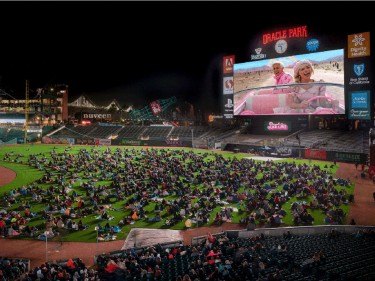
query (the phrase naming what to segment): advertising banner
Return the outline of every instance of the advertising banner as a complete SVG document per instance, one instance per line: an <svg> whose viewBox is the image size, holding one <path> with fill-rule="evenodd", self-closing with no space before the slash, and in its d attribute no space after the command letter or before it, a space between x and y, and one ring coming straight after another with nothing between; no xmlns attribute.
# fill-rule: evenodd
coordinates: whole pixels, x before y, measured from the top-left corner
<svg viewBox="0 0 375 281"><path fill-rule="evenodd" d="M265 121L264 124L264 129L266 132L283 131L290 132L291 130L291 123L288 121Z"/></svg>
<svg viewBox="0 0 375 281"><path fill-rule="evenodd" d="M116 140L111 142L115 145L119 144L118 145L135 146L142 146L144 145L144 141L142 140L123 139L119 139L121 140Z"/></svg>
<svg viewBox="0 0 375 281"><path fill-rule="evenodd" d="M135 146L153 146L158 147L156 146L165 147L191 147L191 141L173 140L145 140L141 140L121 139L111 140L112 145L116 145Z"/></svg>
<svg viewBox="0 0 375 281"><path fill-rule="evenodd" d="M223 59L223 74L233 74L233 68L235 61L235 55L232 55L228 56L224 56Z"/></svg>
<svg viewBox="0 0 375 281"><path fill-rule="evenodd" d="M78 113L76 114L79 118L80 116L84 119L88 119L92 120L99 119L106 119L110 120L112 117L110 113Z"/></svg>
<svg viewBox="0 0 375 281"><path fill-rule="evenodd" d="M235 55L232 55L228 56L224 56L223 59L223 110L224 114L223 115L225 119L232 119L233 117L233 102L234 84L233 75L235 59Z"/></svg>
<svg viewBox="0 0 375 281"><path fill-rule="evenodd" d="M76 144L87 145L94 145L95 143L94 139L84 139L78 138L75 140Z"/></svg>
<svg viewBox="0 0 375 281"><path fill-rule="evenodd" d="M337 152L328 152L328 160L332 161L335 160L339 162L362 163L365 163L367 159L367 155L363 153L357 153L343 152L339 152L335 151Z"/></svg>
<svg viewBox="0 0 375 281"><path fill-rule="evenodd" d="M95 145L100 145L111 146L111 139L100 139L96 138L95 140L94 138Z"/></svg>
<svg viewBox="0 0 375 281"><path fill-rule="evenodd" d="M224 114L223 114L225 119L232 119L233 117L233 105L234 107L233 100L233 94L231 95L225 95L224 98Z"/></svg>
<svg viewBox="0 0 375 281"><path fill-rule="evenodd" d="M224 95L233 94L234 89L234 85L233 76L228 76L230 77L224 77L223 80L223 91Z"/></svg>
<svg viewBox="0 0 375 281"><path fill-rule="evenodd" d="M304 152L304 158L310 159L314 159L325 160L327 159L327 152L325 150L321 150L305 149Z"/></svg>
<svg viewBox="0 0 375 281"><path fill-rule="evenodd" d="M360 33L348 35L348 54L346 62L346 68L349 74L346 78L346 84L348 88L347 94L348 96L348 119L357 120L371 120L372 116L372 104L373 102L371 96L371 77L370 44L370 32L363 32Z"/></svg>
<svg viewBox="0 0 375 281"><path fill-rule="evenodd" d="M361 57L370 56L370 32L365 32L361 33L348 35L348 58L356 58Z"/></svg>
<svg viewBox="0 0 375 281"><path fill-rule="evenodd" d="M349 105L348 119L370 120L370 91L362 90L364 91L357 91L349 92L349 98L350 96Z"/></svg>
<svg viewBox="0 0 375 281"><path fill-rule="evenodd" d="M75 139L73 138L57 138L43 137L42 139L42 143L47 144L75 144Z"/></svg>
<svg viewBox="0 0 375 281"><path fill-rule="evenodd" d="M160 105L158 100L151 102L150 105L151 110L154 116L155 115L156 115L162 112L162 109Z"/></svg>
<svg viewBox="0 0 375 281"><path fill-rule="evenodd" d="M349 79L349 86L353 89L355 88L352 88L356 86L360 87L366 86L367 89L370 84L370 77L368 72L369 66L368 62L366 62L362 60L361 61L357 60L359 61L352 63L352 61L348 62L350 76Z"/></svg>

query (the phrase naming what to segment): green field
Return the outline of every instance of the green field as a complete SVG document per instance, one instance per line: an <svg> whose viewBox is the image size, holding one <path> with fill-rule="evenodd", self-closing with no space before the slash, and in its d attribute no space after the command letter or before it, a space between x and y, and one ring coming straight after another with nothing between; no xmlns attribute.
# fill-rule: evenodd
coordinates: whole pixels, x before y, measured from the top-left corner
<svg viewBox="0 0 375 281"><path fill-rule="evenodd" d="M100 159L105 159L103 153L108 147L77 146L47 145L22 145L18 146L5 146L0 148L0 165L16 172L17 176L14 181L0 188L0 210L5 208L3 199L4 195L23 186L39 187L43 192L52 186L58 187L56 183L35 184L47 171L53 173L53 179L63 175L47 166L51 159L51 152L53 148L62 166L68 157L76 159L79 151L84 148L89 152L94 148ZM191 169L191 179L199 178L201 171L209 171L219 176L221 171L210 171L210 163L216 161L216 154L223 155L223 166L229 167L229 162L235 159L233 167L240 167L244 157L249 157L249 154L234 154L230 152L219 152L185 149L173 149L165 148L161 150L131 147L110 147L111 154L117 153L115 149L126 150L128 166L139 167L145 165L144 172L146 172L148 166L157 167L158 163L149 164L146 155L151 152L162 156L159 164L167 165L174 159L180 163L183 170ZM133 193L119 199L111 198L109 204L108 215L113 216L113 221L97 220L97 213L74 219L77 223L81 218L84 225L89 227L85 230L79 231L64 229L57 230L61 234L52 239L58 241L71 241L92 242L96 241L96 235L95 226L99 223L103 226L107 221L112 226L118 225L121 220L130 215L131 210L124 208L129 199L134 197ZM31 194L16 196L16 202L8 210L18 211L23 215L21 205L28 201L31 205L30 211L37 214L27 223L31 226L36 226L41 232L45 230L46 220L42 218L41 213L46 207L48 203L55 204L51 195L47 195L44 202L32 202ZM121 232L116 234L117 239L124 239L131 229L135 227L160 228L166 228L164 222L172 217L164 209L161 213L162 220L158 222L148 222L143 219L136 220L134 224L121 226ZM73 191L77 193L74 199L82 198L88 204L88 198L84 199L87 191L80 186L90 180L85 178L85 168L75 175L80 178L70 185L71 191L67 194L72 195ZM310 202L313 196L309 195L302 198L291 197L282 207L287 213L283 220L284 225L293 225L293 218L291 212L292 203L298 201ZM315 164L323 170L334 175L338 166L330 167L331 163L324 162L289 159L278 161L293 162L297 164L306 164L310 168ZM238 212L232 212L232 222L237 223L247 215L245 201L225 205L238 209ZM314 218L314 225L324 224L325 212L320 209L307 209ZM155 202L149 202L144 208L147 217L154 217ZM104 186L111 191L112 179L95 181L95 187ZM211 225L216 213L222 209L218 204L210 213L209 222L203 225ZM188 217L169 228L178 230L186 229L185 222ZM255 193L253 189L249 190L242 181L236 194L244 192ZM94 172L90 172L91 176L100 176L101 172L94 160L86 161L98 169ZM213 188L221 190L225 186L218 178L212 182ZM348 195L353 193L354 189L353 183L350 187L334 186L339 191L343 188ZM203 158L202 167L195 167L191 157ZM204 185L191 182L189 188L201 190L207 189ZM277 191L283 192L283 185L277 185L266 197L269 198ZM343 204L339 206L347 216L351 204ZM38 165L29 165L29 158L32 154L38 161ZM178 195L174 194L164 197L167 202L178 199ZM230 170L231 176L235 173L240 176L242 172L239 168ZM263 173L258 173L255 178L260 179L268 172L265 168ZM141 185L146 185L150 183L150 179L147 175ZM174 176L181 181L186 177L178 175ZM192 205L199 200L199 196L192 200ZM272 180L263 184L271 185L276 181ZM77 200L71 207L77 208ZM21 236L24 239L37 239ZM173 176L171 170L167 173ZM64 178L67 186L68 179ZM55 216L62 216L58 212ZM112 174L117 174L115 169ZM70 173L74 169L69 168ZM128 173L122 173L124 177ZM179 153L180 150L186 154Z"/></svg>

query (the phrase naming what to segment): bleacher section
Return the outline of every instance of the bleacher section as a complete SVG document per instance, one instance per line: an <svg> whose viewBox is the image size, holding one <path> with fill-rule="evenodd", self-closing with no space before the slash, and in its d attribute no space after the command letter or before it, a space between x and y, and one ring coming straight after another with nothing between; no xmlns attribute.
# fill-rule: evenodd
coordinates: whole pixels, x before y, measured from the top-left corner
<svg viewBox="0 0 375 281"><path fill-rule="evenodd" d="M100 126L99 126L97 126L97 128L95 132L90 132L90 136L97 138L107 138L116 136L121 129L121 127Z"/></svg>
<svg viewBox="0 0 375 281"><path fill-rule="evenodd" d="M209 130L209 127L201 126L195 126L193 127L174 127L170 135L170 137L175 138L186 140L189 140L193 138L199 138L205 133Z"/></svg>
<svg viewBox="0 0 375 281"><path fill-rule="evenodd" d="M5 137L7 133L7 128L0 128L0 140L3 140Z"/></svg>
<svg viewBox="0 0 375 281"><path fill-rule="evenodd" d="M16 129L8 129L7 133L5 135L2 140L5 142L7 142L11 140L24 137L24 131Z"/></svg>
<svg viewBox="0 0 375 281"><path fill-rule="evenodd" d="M164 139L168 137L173 128L172 126L149 126L151 127L146 127L146 129L142 132L143 136L143 137L147 137L150 139L160 139L160 138Z"/></svg>
<svg viewBox="0 0 375 281"><path fill-rule="evenodd" d="M0 130L0 144L9 143L15 144L16 143L18 138L24 138L24 131L22 127L21 128L17 127L6 127L8 128L1 127ZM27 137L28 141L35 140L37 137L37 133L28 133Z"/></svg>
<svg viewBox="0 0 375 281"><path fill-rule="evenodd" d="M341 130L313 130L297 132L292 132L288 135L276 134L256 134L243 131L238 127L234 126L233 127L215 128L204 126L177 127L169 126L106 126L97 124L88 126L68 126L51 135L52 138L95 138L108 139L110 138L119 140L123 139L134 140L165 140L165 139L194 142L194 147L208 148L208 143L220 142L224 144L235 144L253 146L263 146L320 149L328 151L339 151L351 153L361 153L368 154L369 148L367 132L360 130L345 131ZM6 130L0 127L0 140L7 140L11 137L22 137L22 133L4 131ZM299 140L295 137L298 133Z"/></svg>
<svg viewBox="0 0 375 281"><path fill-rule="evenodd" d="M73 126L71 125L64 128L51 135L51 137L58 138L80 138L84 137L89 138L109 138L110 136L114 136L118 139L139 139L143 138L154 139L165 139L169 137L182 140L191 140L192 138L198 138L209 130L209 128L204 126L186 127L158 126L125 126L121 127L117 126L103 126L99 125L83 126ZM193 129L193 135L191 134Z"/></svg>
<svg viewBox="0 0 375 281"><path fill-rule="evenodd" d="M140 126L136 126L130 125L132 126L124 126L118 133L118 139L139 139L142 135L142 134L146 127Z"/></svg>
<svg viewBox="0 0 375 281"><path fill-rule="evenodd" d="M59 138L59 137L64 138L84 138L82 137L89 138L109 138L110 136L117 135L118 131L121 130L121 127L113 126L102 126L98 125L86 126L79 126L67 125L66 127L61 130L57 131L56 133L52 134L52 137Z"/></svg>
<svg viewBox="0 0 375 281"><path fill-rule="evenodd" d="M81 138L83 136L88 136L88 133L97 129L96 128L95 126L78 126L76 127L67 125L65 128L54 133L52 136L58 138L58 137L71 138L77 137Z"/></svg>
<svg viewBox="0 0 375 281"><path fill-rule="evenodd" d="M24 139L25 135L24 124L20 123L0 123L0 144L11 144L24 143L23 139ZM28 128L27 139L28 142L32 142L38 140L42 134L42 128L38 125L33 124L35 125L30 125Z"/></svg>
<svg viewBox="0 0 375 281"><path fill-rule="evenodd" d="M368 153L368 139L364 135L364 131L353 131L331 130L313 130L300 133L299 136L302 147L314 149L323 149L329 151L331 150L340 151L362 153ZM298 147L299 143L298 139L294 135L285 139L284 146Z"/></svg>

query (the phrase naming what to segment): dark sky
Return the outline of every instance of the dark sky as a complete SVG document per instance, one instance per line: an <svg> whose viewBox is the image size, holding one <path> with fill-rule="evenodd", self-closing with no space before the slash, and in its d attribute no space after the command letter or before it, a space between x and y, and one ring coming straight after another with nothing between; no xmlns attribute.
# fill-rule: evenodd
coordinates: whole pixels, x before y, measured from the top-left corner
<svg viewBox="0 0 375 281"><path fill-rule="evenodd" d="M53 82L69 84L70 100L84 93L96 101L108 101L115 98L122 104L146 104L152 100L175 96L181 100L186 100L199 106L216 112L220 111L221 83L221 59L223 55L236 54L238 61L247 61L249 56L249 44L254 36L267 29L276 29L280 26L295 26L307 24L312 29L330 34L340 33L347 34L366 31L370 31L371 12L368 2L263 2L168 2L45 2L0 2L0 23L2 27L0 34L0 87L18 97L24 97L25 80L29 79L31 90ZM339 6L345 12L338 12Z"/></svg>

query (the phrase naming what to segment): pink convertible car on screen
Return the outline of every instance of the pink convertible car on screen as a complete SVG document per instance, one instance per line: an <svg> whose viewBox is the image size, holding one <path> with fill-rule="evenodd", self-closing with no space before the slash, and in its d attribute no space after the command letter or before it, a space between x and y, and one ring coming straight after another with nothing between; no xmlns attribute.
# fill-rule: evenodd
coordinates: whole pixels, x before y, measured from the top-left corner
<svg viewBox="0 0 375 281"><path fill-rule="evenodd" d="M291 84L279 86L270 86L253 88L240 91L235 93L234 98L234 115L282 115L305 114L345 114L345 102L344 85L335 83L319 82L315 82L312 87L325 87L324 95L319 95L309 98L306 89L304 95L305 99L304 100L307 105L305 108L295 108L290 102L294 100L292 96L296 96L299 93L302 86L308 84ZM310 87L312 83L308 83Z"/></svg>

